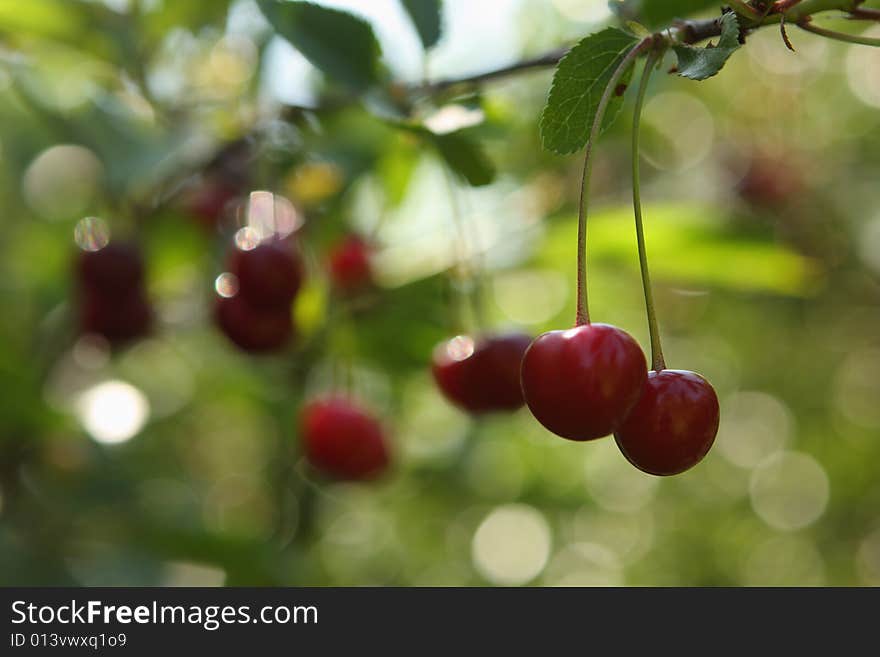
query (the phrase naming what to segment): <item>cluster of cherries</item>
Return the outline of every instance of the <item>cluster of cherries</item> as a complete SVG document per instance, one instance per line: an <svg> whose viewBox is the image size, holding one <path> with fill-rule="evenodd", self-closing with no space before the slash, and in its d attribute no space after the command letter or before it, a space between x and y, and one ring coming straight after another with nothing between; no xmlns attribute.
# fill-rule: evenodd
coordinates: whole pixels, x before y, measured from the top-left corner
<svg viewBox="0 0 880 657"><path fill-rule="evenodd" d="M657 476L680 473L701 461L713 443L719 422L718 400L710 384L696 373L658 368L648 373L644 354L633 337L611 325L586 323L570 329L546 332L534 340L524 333L489 334L481 337L457 336L437 346L433 354L432 375L445 398L472 415L519 410L525 403L539 422L555 434L574 441L588 441L612 434L624 455L637 468ZM261 241L241 240L228 252L222 286L218 285L214 317L218 327L234 345L250 354L282 350L295 334L291 308L305 278L304 262L291 237L273 236ZM81 331L102 335L114 344L140 337L150 330L153 315L144 287L144 259L135 244L114 241L98 249L81 251L77 264ZM306 458L319 470L338 479L369 479L386 470L390 460L389 440L379 420L348 395L333 394L308 401L300 412L301 434ZM326 268L335 291L350 296L371 285L370 245L362 238L350 234L330 251ZM218 211L216 205L203 211Z"/></svg>
<svg viewBox="0 0 880 657"><path fill-rule="evenodd" d="M548 331L532 341L527 335L515 334L487 337L477 341L459 335L436 348L432 368L436 383L449 400L471 414L516 410L525 403L539 422L555 434L574 441L589 441L613 434L622 453L636 468L654 475L674 475L691 468L707 454L714 441L719 421L719 404L712 386L703 377L688 371L662 369L648 372L644 354L635 340L623 330L603 323L585 324L566 330Z"/></svg>
<svg viewBox="0 0 880 657"><path fill-rule="evenodd" d="M258 242L245 240L228 251L225 272L215 300L214 317L217 327L241 350L255 354L281 350L295 336L291 308L305 278L304 262L292 239L273 236ZM115 346L149 334L153 322L153 311L146 294L144 258L138 246L133 242L113 241L94 248L79 250L75 264L80 333L100 335ZM314 398L301 411L301 434L306 457L316 469L337 479L356 480L372 478L385 470L390 461L389 441L381 424L370 412L348 396L336 394ZM370 287L373 280L368 241L356 235L347 235L328 253L327 270L333 287L340 295L350 296ZM214 190L208 190L200 199L198 220L216 223L216 215L223 212L230 199L220 200Z"/></svg>
<svg viewBox="0 0 880 657"><path fill-rule="evenodd" d="M304 270L301 259L288 239L272 238L246 248L234 247L228 255L224 284L216 299L215 316L217 325L232 342L243 350L255 353L279 350L288 343L294 332L291 305L302 285Z"/></svg>

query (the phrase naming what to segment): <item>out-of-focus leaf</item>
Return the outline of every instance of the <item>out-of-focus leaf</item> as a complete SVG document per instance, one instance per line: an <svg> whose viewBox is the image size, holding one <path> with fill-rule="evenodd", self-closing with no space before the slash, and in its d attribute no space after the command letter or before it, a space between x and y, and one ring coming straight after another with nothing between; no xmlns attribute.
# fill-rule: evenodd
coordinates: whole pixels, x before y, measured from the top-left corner
<svg viewBox="0 0 880 657"><path fill-rule="evenodd" d="M495 167L478 142L463 131L459 131L440 135L431 134L431 138L442 158L453 171L473 186L480 186L490 184L495 179Z"/></svg>
<svg viewBox="0 0 880 657"><path fill-rule="evenodd" d="M675 18L687 18L693 15L713 8L718 9L724 4L719 0L620 0L610 3L612 10L619 16L627 20L637 20L648 28L667 27Z"/></svg>
<svg viewBox="0 0 880 657"><path fill-rule="evenodd" d="M687 45L675 45L674 49L678 59L678 75L695 80L704 80L717 74L734 51L740 47L739 38L739 25L735 14L729 13L723 16L721 20L722 33L717 45L711 43L704 47L698 47Z"/></svg>
<svg viewBox="0 0 880 657"><path fill-rule="evenodd" d="M441 0L401 0L402 5L410 17L418 33L420 39L425 49L430 49L440 40L442 26L441 21Z"/></svg>
<svg viewBox="0 0 880 657"><path fill-rule="evenodd" d="M259 7L275 30L298 50L315 66L330 77L358 91L362 91L378 82L378 61L381 49L370 25L363 20L349 13L306 2L282 0L258 0Z"/></svg>
<svg viewBox="0 0 880 657"><path fill-rule="evenodd" d="M560 61L554 76L547 104L543 112L540 125L543 144L546 149L561 154L572 153L586 144L601 97L615 70L628 52L637 43L634 37L616 28L608 28L584 38ZM622 105L621 94L612 98L608 106L602 128L607 129L615 119ZM621 84L628 84L632 68L621 79Z"/></svg>
<svg viewBox="0 0 880 657"><path fill-rule="evenodd" d="M719 211L709 206L670 204L666 205L648 205L645 209L645 226L648 258L654 279L752 292L763 292L795 296L808 296L815 292L822 270L817 262L778 244L735 236L726 233L721 222L710 221L706 218L718 218ZM589 218L588 241L590 257L638 269L637 252L631 207L623 206L600 211ZM539 262L558 267L561 262L569 262L576 256L572 228L576 221L573 216L571 221L560 221L553 226L538 256Z"/></svg>
<svg viewBox="0 0 880 657"><path fill-rule="evenodd" d="M88 27L84 14L78 7L79 3L65 2L58 2L54 0L30 0L24 3L4 2L0 3L0 34L42 36L65 40L75 36L81 37Z"/></svg>

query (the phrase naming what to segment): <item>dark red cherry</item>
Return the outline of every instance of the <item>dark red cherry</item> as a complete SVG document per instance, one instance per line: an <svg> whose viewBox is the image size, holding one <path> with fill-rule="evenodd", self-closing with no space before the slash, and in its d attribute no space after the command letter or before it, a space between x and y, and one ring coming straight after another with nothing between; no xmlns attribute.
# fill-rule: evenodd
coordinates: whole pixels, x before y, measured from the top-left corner
<svg viewBox="0 0 880 657"><path fill-rule="evenodd" d="M77 271L80 284L86 293L115 298L126 297L141 287L144 277L144 262L140 249L134 244L123 242L111 242L99 250L93 251L81 251L78 258Z"/></svg>
<svg viewBox="0 0 880 657"><path fill-rule="evenodd" d="M286 240L268 240L249 250L234 249L230 255L229 270L238 277L239 290L238 295L244 297L251 306L264 308L278 308L282 306L289 306L301 286L303 275L302 265L298 256Z"/></svg>
<svg viewBox="0 0 880 657"><path fill-rule="evenodd" d="M373 277L370 255L371 249L368 243L362 238L356 235L349 235L332 249L330 253L328 266L334 287L343 292L352 292L368 286L372 283Z"/></svg>
<svg viewBox="0 0 880 657"><path fill-rule="evenodd" d="M467 336L458 336L437 346L433 353L432 372L436 383L447 399L465 411L475 414L497 411L511 411L520 408L524 403L520 381L520 371L523 355L531 342L529 335L515 333L504 335L485 337L475 341Z"/></svg>
<svg viewBox="0 0 880 657"><path fill-rule="evenodd" d="M596 323L544 333L534 340L524 355L521 374L522 387L526 403L533 414L547 429L567 439L582 441L596 439L613 433L639 399L646 380L646 361L641 348L629 334L613 326Z"/></svg>
<svg viewBox="0 0 880 657"><path fill-rule="evenodd" d="M350 480L370 479L382 473L388 466L390 458L387 440L381 424L365 409L346 397L338 396L314 400L306 404L301 413L300 420L301 437L305 454L311 464L326 475L339 479Z"/></svg>
<svg viewBox="0 0 880 657"><path fill-rule="evenodd" d="M615 433L616 442L627 459L640 470L655 475L674 475L693 467L705 456L713 444L719 424L719 403L714 389L704 378L690 371L664 370L650 372L642 397Z"/></svg>
<svg viewBox="0 0 880 657"><path fill-rule="evenodd" d="M287 344L293 334L293 324L289 306L277 308L254 308L239 294L232 297L218 297L215 310L215 318L218 326L231 341L244 351L259 353L280 350Z"/></svg>
<svg viewBox="0 0 880 657"><path fill-rule="evenodd" d="M215 228L220 222L224 214L238 194L236 190L232 185L226 184L221 180L208 179L203 181L200 185L186 192L183 201L186 210L201 224L207 228Z"/></svg>
<svg viewBox="0 0 880 657"><path fill-rule="evenodd" d="M91 292L87 292L79 299L80 327L81 333L93 333L103 335L110 343L122 343L148 334L152 326L153 318L152 308L142 291L138 290L126 297L109 297Z"/></svg>

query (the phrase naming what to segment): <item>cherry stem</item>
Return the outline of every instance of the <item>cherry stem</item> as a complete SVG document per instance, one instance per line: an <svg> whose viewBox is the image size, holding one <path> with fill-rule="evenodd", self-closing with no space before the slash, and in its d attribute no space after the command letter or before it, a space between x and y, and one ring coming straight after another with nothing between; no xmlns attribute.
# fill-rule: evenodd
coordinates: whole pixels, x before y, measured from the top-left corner
<svg viewBox="0 0 880 657"><path fill-rule="evenodd" d="M461 305L461 330L467 332L470 327L481 333L486 327L483 309L484 303L484 264L479 254L479 243L473 230L467 232L459 201L458 191L451 171L444 164L443 171L449 196L450 210L453 221L455 236L454 240L456 253L458 279L455 292ZM478 255L472 255L468 243L468 236L473 238L473 247ZM466 315L470 309L472 326L468 327Z"/></svg>
<svg viewBox="0 0 880 657"><path fill-rule="evenodd" d="M652 45L653 37L647 37L641 41L626 54L615 69L605 88L597 108L591 128L589 139L586 145L579 201L578 227L577 288L577 303L576 326L586 325L590 323L586 279L586 229L589 201L589 185L592 171L593 157L593 148L598 138L607 108L621 78L632 63L644 50Z"/></svg>
<svg viewBox="0 0 880 657"><path fill-rule="evenodd" d="M828 38L849 43L880 47L880 38L849 34L826 29L815 26L807 20L803 20L797 23L798 27L806 31Z"/></svg>
<svg viewBox="0 0 880 657"><path fill-rule="evenodd" d="M652 353L652 369L659 372L666 368L662 349L650 278L645 242L641 203L640 178L640 120L647 88L652 72L662 56L662 51L655 50L650 53L640 80L634 112L632 135L632 165L633 203L638 250Z"/></svg>

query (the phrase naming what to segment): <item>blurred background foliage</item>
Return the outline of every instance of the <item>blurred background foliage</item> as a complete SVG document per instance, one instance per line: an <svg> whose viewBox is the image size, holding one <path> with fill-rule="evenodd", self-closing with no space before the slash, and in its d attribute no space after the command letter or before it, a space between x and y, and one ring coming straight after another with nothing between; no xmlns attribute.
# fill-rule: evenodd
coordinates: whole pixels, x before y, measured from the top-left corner
<svg viewBox="0 0 880 657"><path fill-rule="evenodd" d="M542 68L482 84L426 87L423 82L468 77L561 47L615 20L604 0L445 0L435 26L430 2L340 0L324 3L366 19L376 38L357 20L328 44L317 16L287 34L300 50L274 32L262 13L290 11L267 1L0 0L0 201L3 211L0 335L0 582L5 584L560 585L880 585L880 185L880 50L834 43L791 29L797 53L788 52L773 28L754 33L718 76L699 84L668 75L656 78L645 109L643 181L648 244L669 365L701 372L716 386L723 408L716 447L702 464L678 478L654 479L629 467L610 439L581 445L548 434L525 412L473 421L446 403L430 379L429 356L435 343L474 325L461 300L477 286L469 271L480 266L486 329L520 328L533 334L572 323L579 157L561 158L542 151L537 126L552 72ZM297 238L309 264L309 281L292 309L300 336L284 355L255 357L236 351L211 324L211 296L231 235L229 224L205 227L180 198L218 178L238 195L264 188L290 198L303 221ZM154 335L119 351L75 334L71 302L75 228L85 216L100 216L116 236L135 237L147 252L149 292L160 318ZM629 202L629 103L598 149L589 242L593 318L623 327L648 346ZM395 462L390 475L370 485L323 481L303 465L295 423L301 401L331 387L340 362L393 435ZM378 286L356 301L332 295L323 270L327 245L350 231L373 236ZM712 2L643 3L625 3L649 25L666 19L660 3L717 12ZM363 45L382 59L346 78ZM342 76L327 78L309 60L344 68ZM404 6L420 17L417 31Z"/></svg>

